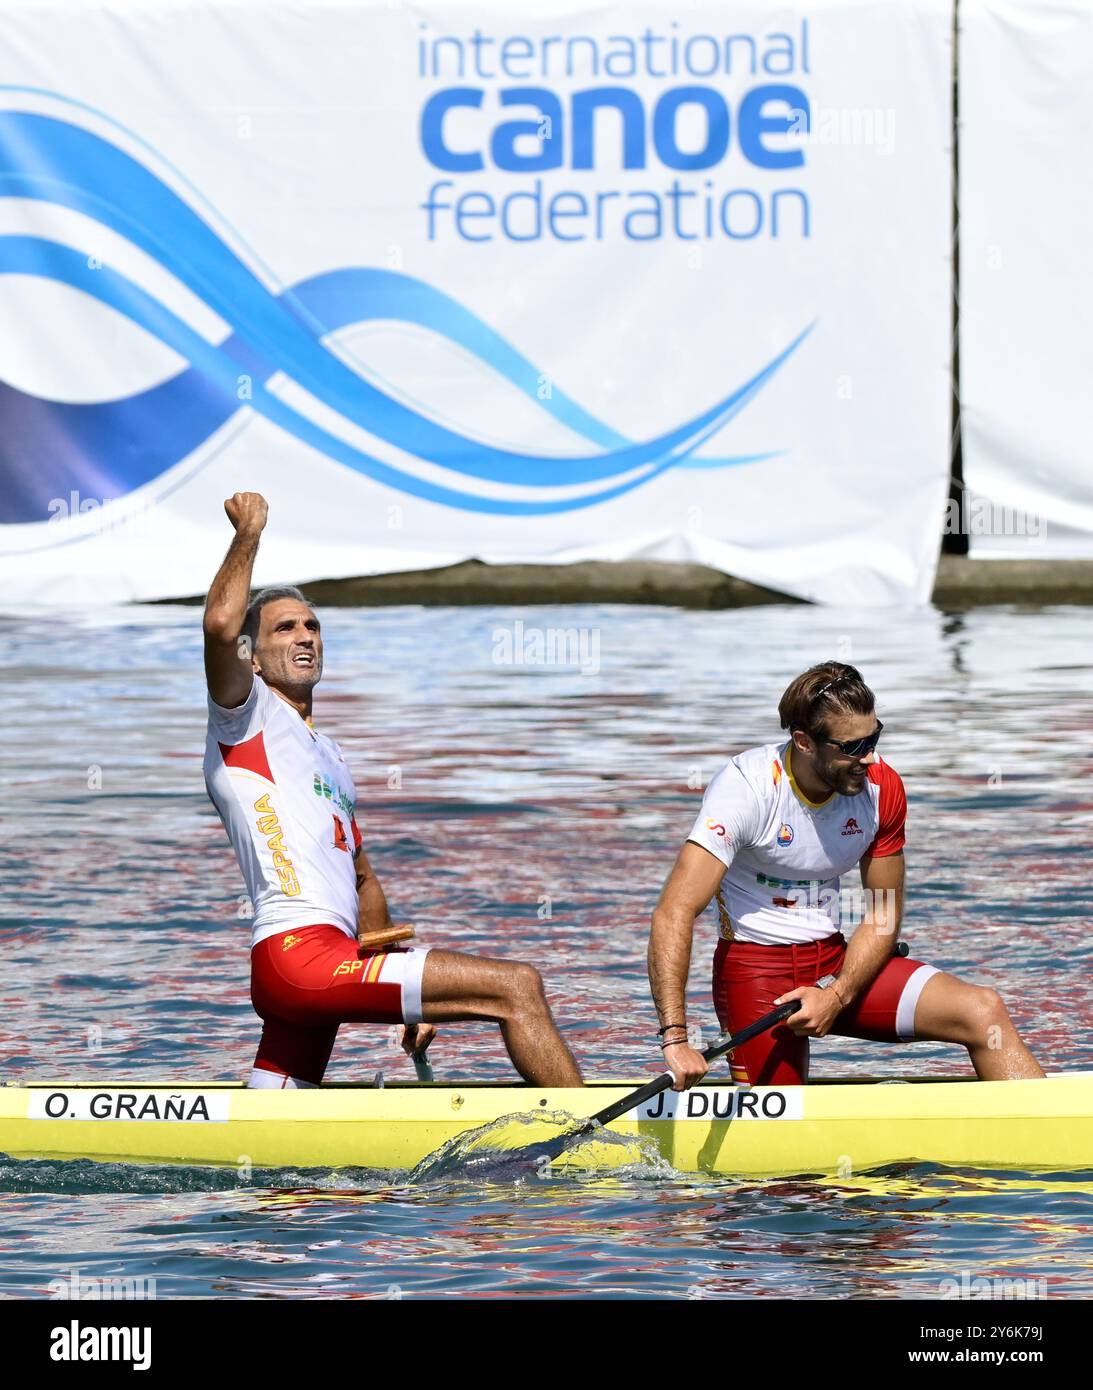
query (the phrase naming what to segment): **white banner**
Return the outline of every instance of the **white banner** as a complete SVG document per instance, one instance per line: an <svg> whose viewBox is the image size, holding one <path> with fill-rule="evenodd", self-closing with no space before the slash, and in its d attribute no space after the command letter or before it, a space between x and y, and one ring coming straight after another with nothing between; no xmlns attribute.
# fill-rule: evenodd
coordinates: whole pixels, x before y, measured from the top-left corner
<svg viewBox="0 0 1093 1390"><path fill-rule="evenodd" d="M965 0L961 6L960 87L960 366L964 475L968 490L961 522L970 535L970 554L980 557L1047 558L1093 557L1093 356L1088 328L1093 314L1093 280L1089 268L1089 248L1093 240L1093 185L1086 173L1093 130L1089 91L1093 60L1093 9L1086 0Z"/></svg>
<svg viewBox="0 0 1093 1390"><path fill-rule="evenodd" d="M239 488L264 492L272 507L255 577L258 583L428 568L475 556L492 562L648 558L696 561L816 601L879 604L928 600L948 474L951 4L946 0L822 0L807 4L551 4L548 13L499 4L278 3L38 5L0 1L0 603L102 601L204 593L230 536L221 501Z"/></svg>

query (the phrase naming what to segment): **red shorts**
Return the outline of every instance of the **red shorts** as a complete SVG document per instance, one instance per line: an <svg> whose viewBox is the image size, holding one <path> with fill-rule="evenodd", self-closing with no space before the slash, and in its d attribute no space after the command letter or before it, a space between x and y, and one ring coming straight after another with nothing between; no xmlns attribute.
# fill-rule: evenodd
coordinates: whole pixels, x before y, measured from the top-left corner
<svg viewBox="0 0 1093 1390"><path fill-rule="evenodd" d="M251 956L251 996L255 1010L265 1022L254 1068L317 1085L321 1082L341 1022L414 1023L422 1021L421 988L426 950L410 947L360 956L356 943L335 925L319 924L270 936L254 946Z"/></svg>
<svg viewBox="0 0 1093 1390"><path fill-rule="evenodd" d="M790 946L759 945L740 941L719 941L713 964L713 997L719 1021L724 1032L742 1029L776 1007L773 1000L798 987L811 986L824 974L837 974L843 963L847 944L840 933L820 941ZM836 1035L888 1042L914 1040L914 1015L921 989L937 969L906 957L892 956L863 994L837 1017L831 1032ZM764 1085L803 1084L808 1078L809 1040L780 1024L733 1051L730 1061L733 1079L741 1084Z"/></svg>

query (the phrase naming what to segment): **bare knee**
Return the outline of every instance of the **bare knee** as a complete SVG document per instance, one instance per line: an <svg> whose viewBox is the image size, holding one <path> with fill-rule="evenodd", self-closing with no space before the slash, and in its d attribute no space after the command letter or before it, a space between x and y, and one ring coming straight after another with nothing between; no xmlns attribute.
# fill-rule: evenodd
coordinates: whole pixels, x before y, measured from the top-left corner
<svg viewBox="0 0 1093 1390"><path fill-rule="evenodd" d="M967 1000L962 1011L962 1018L965 1034L961 1041L972 1048L999 1046L1002 1032L1009 1024L1008 1012L1000 995L993 988L980 986L969 986Z"/></svg>
<svg viewBox="0 0 1093 1390"><path fill-rule="evenodd" d="M541 974L534 966L518 963L510 966L507 972L506 989L506 1000L514 1012L540 1011L546 1004L544 987Z"/></svg>

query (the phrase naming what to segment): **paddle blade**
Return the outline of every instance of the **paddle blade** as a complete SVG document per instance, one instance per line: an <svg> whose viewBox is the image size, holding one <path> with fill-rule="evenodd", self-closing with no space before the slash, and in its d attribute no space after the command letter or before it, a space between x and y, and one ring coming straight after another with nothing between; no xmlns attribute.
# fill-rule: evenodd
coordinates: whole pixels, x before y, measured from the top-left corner
<svg viewBox="0 0 1093 1390"><path fill-rule="evenodd" d="M454 1137L419 1163L410 1175L411 1183L464 1179L503 1183L545 1180L569 1171L597 1170L614 1172L640 1170L658 1176L673 1174L650 1140L613 1133L597 1127L589 1133L587 1121L562 1111L508 1115Z"/></svg>
<svg viewBox="0 0 1093 1390"><path fill-rule="evenodd" d="M510 1114L455 1136L421 1161L410 1174L410 1182L417 1183L446 1179L454 1176L509 1180L535 1175L535 1150L553 1142L570 1131L573 1121L566 1112L540 1112L532 1114Z"/></svg>

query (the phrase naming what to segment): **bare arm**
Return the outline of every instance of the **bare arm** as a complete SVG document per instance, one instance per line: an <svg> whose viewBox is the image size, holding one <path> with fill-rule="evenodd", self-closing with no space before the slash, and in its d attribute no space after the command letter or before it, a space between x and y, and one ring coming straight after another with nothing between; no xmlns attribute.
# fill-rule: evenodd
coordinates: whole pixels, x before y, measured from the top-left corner
<svg viewBox="0 0 1093 1390"><path fill-rule="evenodd" d="M848 944L845 958L835 985L844 1007L854 1001L870 984L894 952L902 920L905 880L905 857L900 853L879 858L863 858L860 863L862 884L866 897L866 911Z"/></svg>
<svg viewBox="0 0 1093 1390"><path fill-rule="evenodd" d="M383 889L362 848L357 851L355 860L356 880L359 901L358 930L359 935L381 932L394 928Z"/></svg>
<svg viewBox="0 0 1093 1390"><path fill-rule="evenodd" d="M407 931L396 926L392 921L382 887L361 846L355 853L356 882L359 902L358 925L358 940L367 950L382 950L407 936ZM408 1055L423 1057L437 1031L432 1024L421 1023L402 1027L400 1031L401 1046ZM386 944L381 940L376 940L377 936L386 938ZM370 945L365 940L366 936L372 938ZM412 928L408 934L413 935Z"/></svg>
<svg viewBox="0 0 1093 1390"><path fill-rule="evenodd" d="M207 685L213 700L228 709L244 703L250 693L253 677L249 643L239 641L249 599L252 571L261 534L267 519L267 503L258 493L237 493L223 505L235 529L235 535L224 560L208 592L203 623Z"/></svg>
<svg viewBox="0 0 1093 1390"><path fill-rule="evenodd" d="M665 1059L675 1075L675 1090L685 1089L704 1076L708 1068L702 1056L686 1042L686 988L691 956L694 922L711 900L725 872L725 865L710 852L688 841L680 851L653 914L648 956L650 984L661 1028L666 1030Z"/></svg>

